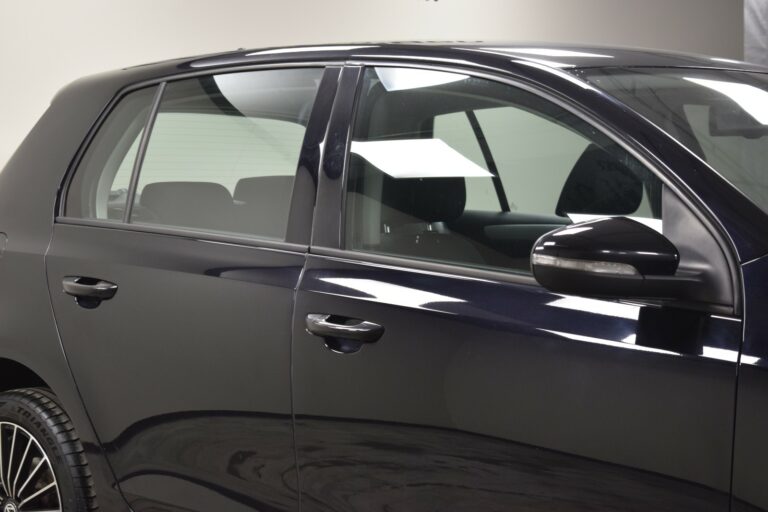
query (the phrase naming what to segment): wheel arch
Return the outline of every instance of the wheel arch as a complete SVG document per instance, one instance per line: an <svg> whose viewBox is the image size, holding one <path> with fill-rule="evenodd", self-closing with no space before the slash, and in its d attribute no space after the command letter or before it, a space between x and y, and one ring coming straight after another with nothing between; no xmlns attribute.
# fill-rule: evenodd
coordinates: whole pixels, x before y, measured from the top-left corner
<svg viewBox="0 0 768 512"><path fill-rule="evenodd" d="M39 388L41 387L50 389L55 393L44 379L36 372L27 366L15 360L8 358L0 357L0 392L21 388Z"/></svg>

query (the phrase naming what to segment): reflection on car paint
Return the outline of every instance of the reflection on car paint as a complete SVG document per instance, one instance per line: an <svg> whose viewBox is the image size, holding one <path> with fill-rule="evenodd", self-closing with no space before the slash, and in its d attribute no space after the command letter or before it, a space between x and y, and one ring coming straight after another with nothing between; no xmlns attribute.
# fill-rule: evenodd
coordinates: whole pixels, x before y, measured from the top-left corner
<svg viewBox="0 0 768 512"><path fill-rule="evenodd" d="M322 281L358 292L352 297L388 304L434 311L446 311L437 307L438 304L449 303L463 303L465 300L395 284L369 279L324 277Z"/></svg>

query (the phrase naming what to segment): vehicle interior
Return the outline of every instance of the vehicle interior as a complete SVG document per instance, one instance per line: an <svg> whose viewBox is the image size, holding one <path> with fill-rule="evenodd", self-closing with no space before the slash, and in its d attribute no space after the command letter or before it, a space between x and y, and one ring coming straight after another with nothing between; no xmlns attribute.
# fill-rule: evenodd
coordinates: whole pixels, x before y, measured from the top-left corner
<svg viewBox="0 0 768 512"><path fill-rule="evenodd" d="M746 97L755 98L758 107L765 99L768 82L764 74L698 69L619 68L617 69L591 70L586 75L587 79L616 97L652 121L713 167L719 173L760 206L768 205L768 179L763 171L765 159L768 155L768 128L757 120L762 115L749 103L736 101ZM728 88L735 88L736 94Z"/></svg>
<svg viewBox="0 0 768 512"><path fill-rule="evenodd" d="M298 155L322 68L274 72L226 74L169 83L163 97L139 176L130 222L245 234L279 240L285 238ZM72 193L68 210L80 207L88 217L119 221L124 218L131 175L152 94L141 94L141 98L126 97L96 136L102 138L83 162L84 183ZM88 172L99 173L100 178L87 181Z"/></svg>
<svg viewBox="0 0 768 512"><path fill-rule="evenodd" d="M483 80L469 78L437 86L388 91L382 80L371 77L364 92L355 127L355 143L371 141L392 145L401 140L427 140L441 138L436 126L443 116L452 115L470 127L463 131L464 140L449 140L454 151L448 164L460 168L472 156L467 144L473 144L482 149L474 163L485 172L485 176L466 175L446 169L424 168L401 178L398 174L409 162L386 163L384 170L355 151L354 142L350 162L347 206L347 247L430 260L455 260L471 266L504 268L525 272L529 271L529 255L534 242L544 233L579 220L580 216L631 215L653 219L661 219L661 183L643 166L606 137L601 137L574 116L526 92ZM506 123L504 113L509 121L520 115L535 116L551 126L550 131L568 132L568 137L578 137L583 143L557 162L551 178L535 178L537 158L524 159L498 152L493 144L504 137L515 137L514 122ZM548 203L532 210L514 205L522 194L537 193L536 187L550 187ZM480 181L494 196L470 206L470 195ZM484 111L500 111L500 122L481 124ZM523 182L513 183L516 175L529 178ZM522 165L531 166L523 173L515 172Z"/></svg>

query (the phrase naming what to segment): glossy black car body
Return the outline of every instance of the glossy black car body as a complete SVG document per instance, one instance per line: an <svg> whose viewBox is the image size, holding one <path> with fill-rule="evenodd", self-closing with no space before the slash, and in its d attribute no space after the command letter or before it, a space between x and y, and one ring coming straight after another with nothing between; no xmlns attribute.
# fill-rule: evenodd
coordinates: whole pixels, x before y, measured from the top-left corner
<svg viewBox="0 0 768 512"><path fill-rule="evenodd" d="M607 65L587 55L610 53L610 67L646 67L751 69L745 64L642 51L575 48L563 70L527 58L485 49L487 45L453 44L379 44L232 53L152 64L83 79L63 89L0 175L0 230L4 233L0 266L0 383L4 389L45 384L58 394L86 447L100 506L109 510L245 510L357 510L768 510L768 354L765 283L768 278L766 215L686 149L638 114L580 80L587 69ZM347 149L356 93L364 66L380 64L459 71L517 83L567 105L644 156L714 229L736 290L730 307L704 313L658 308L639 302L576 300L544 290L530 277L354 253L343 249L342 203ZM326 67L301 151L286 242L254 241L182 230L107 225L63 216L61 201L72 173L99 124L126 90L184 76L298 65ZM333 314L371 321L385 328L382 339L352 355L333 352L305 329L310 314ZM61 291L63 278L90 275L119 285L117 296L95 309L82 307ZM629 336L651 340L647 351L617 342ZM734 355L731 361L710 357L701 347L713 347Z"/></svg>

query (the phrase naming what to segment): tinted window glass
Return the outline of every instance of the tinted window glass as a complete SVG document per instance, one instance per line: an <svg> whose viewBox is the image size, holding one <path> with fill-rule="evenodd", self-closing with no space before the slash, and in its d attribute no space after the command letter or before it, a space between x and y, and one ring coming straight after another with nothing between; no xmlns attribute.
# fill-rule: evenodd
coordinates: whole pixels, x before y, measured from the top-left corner
<svg viewBox="0 0 768 512"><path fill-rule="evenodd" d="M346 213L346 247L352 249L481 267L500 268L528 272L530 248L540 235L563 225L602 216L622 215L636 218L661 230L661 182L633 157L607 137L567 111L528 92L496 82L458 74L413 69L373 68L366 70L351 146Z"/></svg>
<svg viewBox="0 0 768 512"><path fill-rule="evenodd" d="M314 69L262 71L212 76L169 83L163 96L139 177L131 222L240 233L282 240L285 235L294 177L305 131L323 69Z"/></svg>
<svg viewBox="0 0 768 512"><path fill-rule="evenodd" d="M136 91L123 98L100 128L86 151L71 185L66 207L66 216L118 221L123 219L125 209L128 187L140 140L155 93L156 87Z"/></svg>
<svg viewBox="0 0 768 512"><path fill-rule="evenodd" d="M434 119L434 137L442 140L465 157L484 169L488 171L488 165L484 158L482 150L469 118L465 111L438 115ZM498 197L492 181L488 179L474 179L466 178L465 182L466 190L466 208L480 210L499 211L500 205Z"/></svg>
<svg viewBox="0 0 768 512"><path fill-rule="evenodd" d="M768 75L759 73L705 69L687 69L651 68L633 69L607 68L590 70L584 75L591 83L609 93L654 123L704 160L759 207L768 213L768 175L765 171L765 162L768 155L768 116L765 111L768 100Z"/></svg>

